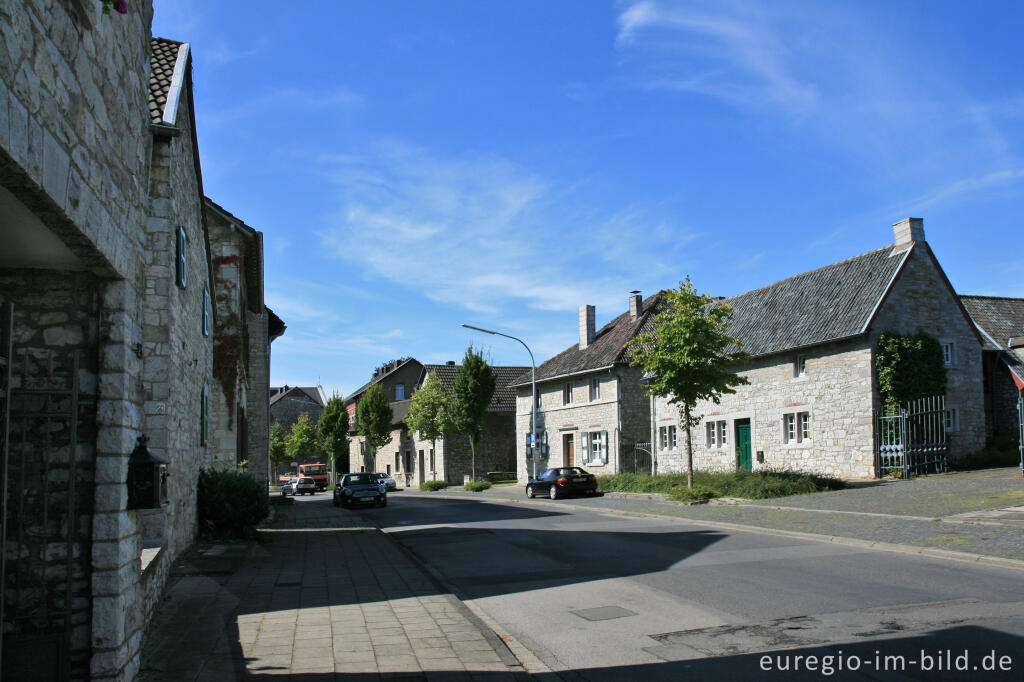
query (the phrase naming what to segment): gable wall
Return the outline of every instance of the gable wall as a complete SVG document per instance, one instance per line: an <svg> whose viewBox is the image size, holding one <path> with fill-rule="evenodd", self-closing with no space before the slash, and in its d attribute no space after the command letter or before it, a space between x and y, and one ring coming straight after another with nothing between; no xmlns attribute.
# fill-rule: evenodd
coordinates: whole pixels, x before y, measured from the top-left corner
<svg viewBox="0 0 1024 682"><path fill-rule="evenodd" d="M959 430L950 437L950 459L961 459L983 448L985 437L982 348L971 323L958 306L958 301L946 286L927 252L927 244L919 243L915 248L872 325L870 335L873 347L882 332L888 331L911 335L920 329L941 340L953 340L956 345L956 356L953 366L948 368L946 402L947 406L957 406L959 413Z"/></svg>

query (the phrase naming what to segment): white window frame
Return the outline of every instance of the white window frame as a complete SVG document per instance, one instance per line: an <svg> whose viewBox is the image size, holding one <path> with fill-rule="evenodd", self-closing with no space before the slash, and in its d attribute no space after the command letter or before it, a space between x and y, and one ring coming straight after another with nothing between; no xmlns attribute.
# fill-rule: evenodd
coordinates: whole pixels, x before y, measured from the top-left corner
<svg viewBox="0 0 1024 682"><path fill-rule="evenodd" d="M955 433L959 432L959 411L957 405L947 405L945 408L943 418L943 422L946 433Z"/></svg>
<svg viewBox="0 0 1024 682"><path fill-rule="evenodd" d="M673 450L677 449L677 429L675 425L670 425L668 428L668 432L669 448Z"/></svg>
<svg viewBox="0 0 1024 682"><path fill-rule="evenodd" d="M187 246L188 242L184 227L179 225L176 229L175 240L176 238L175 251L175 277L177 286L183 288L187 288Z"/></svg>
<svg viewBox="0 0 1024 682"><path fill-rule="evenodd" d="M600 399L600 377L594 377L590 379L589 397L590 403Z"/></svg>
<svg viewBox="0 0 1024 682"><path fill-rule="evenodd" d="M786 412L781 415L781 435L782 443L786 445L809 445L813 439L811 412L805 409Z"/></svg>
<svg viewBox="0 0 1024 682"><path fill-rule="evenodd" d="M211 329L211 300L209 290L204 288L203 292L202 309L202 332L204 336L209 336Z"/></svg>
<svg viewBox="0 0 1024 682"><path fill-rule="evenodd" d="M573 384L571 381L564 383L562 391L563 405L568 405L573 403Z"/></svg>
<svg viewBox="0 0 1024 682"><path fill-rule="evenodd" d="M943 363L945 367L956 367L956 343L954 339L941 339L940 342L943 353Z"/></svg>
<svg viewBox="0 0 1024 682"><path fill-rule="evenodd" d="M718 440L718 446L721 448L727 447L728 443L728 420L721 420L717 422Z"/></svg>
<svg viewBox="0 0 1024 682"><path fill-rule="evenodd" d="M717 443L718 435L716 422L712 421L707 421L705 424L705 432L706 448L713 448L718 447Z"/></svg>

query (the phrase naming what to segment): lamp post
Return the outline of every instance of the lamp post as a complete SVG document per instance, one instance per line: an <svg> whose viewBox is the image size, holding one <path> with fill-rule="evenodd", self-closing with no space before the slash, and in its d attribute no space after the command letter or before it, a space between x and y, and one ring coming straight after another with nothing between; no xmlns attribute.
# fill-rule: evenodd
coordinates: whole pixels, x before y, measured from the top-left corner
<svg viewBox="0 0 1024 682"><path fill-rule="evenodd" d="M485 329L462 323L462 327L493 335L497 335L512 339L517 341L524 346L531 358L531 404L532 408L531 427L531 448L533 451L532 464L533 462L533 478L536 478L536 464L539 452L536 434L536 394L535 363L533 354L525 342L516 337L499 332Z"/></svg>

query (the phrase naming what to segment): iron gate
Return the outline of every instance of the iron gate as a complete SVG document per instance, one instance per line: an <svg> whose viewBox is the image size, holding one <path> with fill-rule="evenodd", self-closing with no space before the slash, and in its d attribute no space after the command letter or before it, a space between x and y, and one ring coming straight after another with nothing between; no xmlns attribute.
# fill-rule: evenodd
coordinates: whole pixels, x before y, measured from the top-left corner
<svg viewBox="0 0 1024 682"><path fill-rule="evenodd" d="M650 443L644 442L636 442L630 446L626 445L622 450L623 454L620 463L620 471L626 473L644 473L649 474L653 473L652 467L653 463L652 459Z"/></svg>
<svg viewBox="0 0 1024 682"><path fill-rule="evenodd" d="M1018 442L1020 458L1020 465L1023 476L1024 474L1024 390L1018 391L1018 428L1019 426Z"/></svg>
<svg viewBox="0 0 1024 682"><path fill-rule="evenodd" d="M877 417L875 435L876 450L875 463L876 478L894 474L905 479L912 475L941 472L947 469L948 440L947 435L948 419L953 418L946 412L944 396L934 396L908 402L897 409L895 414L883 414Z"/></svg>
<svg viewBox="0 0 1024 682"><path fill-rule="evenodd" d="M9 428L8 419L10 399L10 382L11 348L13 332L13 304L4 301L0 306L0 624L5 623L4 594L6 590L6 526L8 446ZM0 636L0 676L2 676L3 660L2 636Z"/></svg>
<svg viewBox="0 0 1024 682"><path fill-rule="evenodd" d="M9 391L7 451L4 476L5 498L5 543L3 623L3 677L15 672L19 679L60 679L88 674L88 637L72 651L72 633L76 626L87 627L90 613L89 542L91 527L79 520L92 514L90 443L95 443L94 399L80 393L80 356L77 350L62 355L46 349L18 349L12 355L8 370L15 378Z"/></svg>

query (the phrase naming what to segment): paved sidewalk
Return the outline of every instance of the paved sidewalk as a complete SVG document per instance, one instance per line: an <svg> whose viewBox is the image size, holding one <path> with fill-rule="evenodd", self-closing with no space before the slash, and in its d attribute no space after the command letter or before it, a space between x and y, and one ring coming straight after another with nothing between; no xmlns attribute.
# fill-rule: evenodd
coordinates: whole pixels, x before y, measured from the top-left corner
<svg viewBox="0 0 1024 682"><path fill-rule="evenodd" d="M557 502L525 499L523 486L497 486L481 493L450 491L427 493L407 491L414 495L468 496L483 499L515 501L527 504L563 504L619 512L649 514L715 524L729 524L776 532L793 532L810 534L837 541L849 540L860 543L901 546L905 551L931 553L956 552L970 559L1024 561L1024 509L1024 481L1017 467L924 476L905 481L881 481L856 485L844 490L728 504L686 505L669 500L663 495L631 494L610 494L592 498L573 498Z"/></svg>
<svg viewBox="0 0 1024 682"><path fill-rule="evenodd" d="M143 647L143 671L138 679L148 682L192 680L257 679L265 675L299 675L306 680L332 680L341 674L361 679L494 680L528 679L518 662L501 640L454 596L438 586L395 542L355 512L334 508L328 495L316 500L275 507L277 515L271 527L261 532L262 542L250 545L198 546L174 567L165 600L158 607Z"/></svg>

